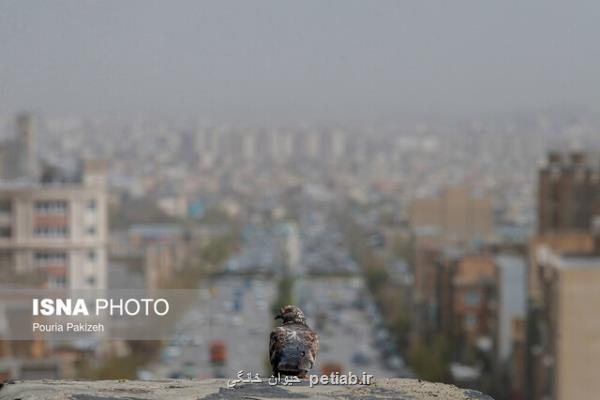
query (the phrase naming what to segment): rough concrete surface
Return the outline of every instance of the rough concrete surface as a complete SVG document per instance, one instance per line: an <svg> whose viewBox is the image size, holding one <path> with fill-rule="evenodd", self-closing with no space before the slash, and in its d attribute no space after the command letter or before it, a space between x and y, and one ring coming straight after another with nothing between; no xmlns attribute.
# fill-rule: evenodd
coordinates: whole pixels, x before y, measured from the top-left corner
<svg viewBox="0 0 600 400"><path fill-rule="evenodd" d="M199 380L119 381L13 381L4 383L0 389L0 400L154 400L176 399L181 400L215 400L219 399L232 400L285 399L339 399L362 400L431 400L492 400L492 398L477 391L461 389L454 386L408 379L381 379L368 386L342 386L318 385L311 387L305 382L291 386L271 386L267 383L252 383L242 384L233 388L227 388L227 380L217 379Z"/></svg>

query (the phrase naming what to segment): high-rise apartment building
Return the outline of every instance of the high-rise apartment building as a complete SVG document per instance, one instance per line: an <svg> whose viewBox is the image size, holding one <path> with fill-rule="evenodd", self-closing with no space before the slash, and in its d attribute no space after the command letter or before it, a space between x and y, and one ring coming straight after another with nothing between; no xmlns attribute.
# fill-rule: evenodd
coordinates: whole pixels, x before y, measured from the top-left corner
<svg viewBox="0 0 600 400"><path fill-rule="evenodd" d="M589 254L559 254L547 246L542 246L537 252L542 290L542 297L540 342L536 351L535 370L536 383L533 398L538 399L562 400L594 397L600 390L600 381L597 374L600 369L600 320L596 317L600 302L600 256Z"/></svg>
<svg viewBox="0 0 600 400"><path fill-rule="evenodd" d="M37 161L34 149L34 140L30 116L22 115L17 120L17 137L6 145L12 149L15 142L24 147L16 160L19 167L11 170L3 169L0 182L0 271L5 282L14 281L44 287L91 289L105 288L106 284L107 211L106 186L106 163L98 161L87 161L82 163L78 171L64 173L53 167L46 167L38 172ZM7 154L4 144L0 144L2 156ZM6 166L6 158L2 158L2 164Z"/></svg>
<svg viewBox="0 0 600 400"><path fill-rule="evenodd" d="M493 258L496 266L495 331L495 379L503 384L498 385L497 394L499 398L523 398L525 386L523 381L525 364L525 324L527 312L527 267L525 257L514 254L500 254Z"/></svg>
<svg viewBox="0 0 600 400"><path fill-rule="evenodd" d="M572 253L591 252L596 248L600 248L600 168L600 155L578 152L570 153L550 152L548 157L546 165L540 169L538 179L538 234L529 241L529 265L528 288L530 298L535 301L540 301L539 267L535 255L538 247L547 246L557 253Z"/></svg>
<svg viewBox="0 0 600 400"><path fill-rule="evenodd" d="M538 230L540 234L563 232L587 232L600 229L600 156L579 152L564 154L553 152L548 155L547 165L539 171L538 194Z"/></svg>
<svg viewBox="0 0 600 400"><path fill-rule="evenodd" d="M35 179L37 175L37 161L35 155L35 142L34 138L35 120L31 114L25 113L17 115L15 126L16 136L10 140L4 141L0 147L0 178L10 180L18 180Z"/></svg>
<svg viewBox="0 0 600 400"><path fill-rule="evenodd" d="M409 216L411 228L416 236L427 236L439 238L440 242L447 244L460 244L469 245L484 241L490 238L493 232L493 211L492 202L489 196L473 192L470 188L463 186L453 186L445 189L439 195L415 199L410 205Z"/></svg>
<svg viewBox="0 0 600 400"><path fill-rule="evenodd" d="M445 273L442 279L442 295L440 299L440 312L442 327L447 335L452 339L454 344L473 345L480 339L490 340L493 332L494 318L492 306L495 295L496 278L494 260L490 257L483 255L466 255L461 257L457 261L448 263L445 268Z"/></svg>

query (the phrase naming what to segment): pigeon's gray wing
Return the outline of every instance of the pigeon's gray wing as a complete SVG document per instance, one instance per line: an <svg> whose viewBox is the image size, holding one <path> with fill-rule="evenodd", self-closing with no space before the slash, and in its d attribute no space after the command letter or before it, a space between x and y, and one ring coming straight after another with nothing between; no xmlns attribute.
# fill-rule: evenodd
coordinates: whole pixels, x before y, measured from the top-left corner
<svg viewBox="0 0 600 400"><path fill-rule="evenodd" d="M269 348L269 357L272 368L274 374L278 374L278 365L285 345L285 341L287 333L285 328L281 327L277 327L272 331L270 335Z"/></svg>
<svg viewBox="0 0 600 400"><path fill-rule="evenodd" d="M316 332L307 328L303 330L300 336L302 341L304 344L306 354L305 361L306 364L302 366L310 366L305 369L311 369L315 362L318 354L319 348L319 338Z"/></svg>
<svg viewBox="0 0 600 400"><path fill-rule="evenodd" d="M310 330L310 344L311 342L310 350L313 360L313 364L316 359L318 355L320 343L318 334L314 331Z"/></svg>

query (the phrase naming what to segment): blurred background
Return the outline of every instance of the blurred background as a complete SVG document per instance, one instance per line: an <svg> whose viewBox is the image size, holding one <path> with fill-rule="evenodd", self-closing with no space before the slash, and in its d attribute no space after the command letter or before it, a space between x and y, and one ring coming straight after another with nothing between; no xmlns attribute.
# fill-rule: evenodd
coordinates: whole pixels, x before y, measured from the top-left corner
<svg viewBox="0 0 600 400"><path fill-rule="evenodd" d="M235 377L239 370L270 375L266 343L280 305L299 304L322 339L315 373L367 372L379 377L414 377L483 390L498 399L576 399L600 391L600 177L599 6L596 2L521 1L377 1L217 1L0 1L0 378L128 378L135 379ZM12 324L24 310L11 303L15 288L90 289L197 289L197 300L173 322L171 339L158 341L124 341L91 334L74 341L8 340Z"/></svg>

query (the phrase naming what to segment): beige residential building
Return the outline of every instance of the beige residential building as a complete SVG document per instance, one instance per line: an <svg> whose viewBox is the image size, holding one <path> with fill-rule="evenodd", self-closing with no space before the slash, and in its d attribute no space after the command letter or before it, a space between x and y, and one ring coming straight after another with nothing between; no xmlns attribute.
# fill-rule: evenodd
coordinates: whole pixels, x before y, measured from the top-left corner
<svg viewBox="0 0 600 400"><path fill-rule="evenodd" d="M597 316L600 308L600 256L591 254L569 255L556 253L549 247L542 247L536 252L540 268L543 303L543 324L546 328L542 333L541 351L538 357L538 375L542 378L537 389L537 398L559 400L582 399L594 397L594 393L600 393L600 380L597 375L600 370L600 320Z"/></svg>
<svg viewBox="0 0 600 400"><path fill-rule="evenodd" d="M595 247L595 238L591 233L583 232L552 232L554 233L539 234L530 238L528 244L528 294L531 300L538 302L541 296L539 279L540 275L537 257L537 251L540 247L546 246L559 253L589 253L593 251Z"/></svg>
<svg viewBox="0 0 600 400"><path fill-rule="evenodd" d="M410 226L417 236L423 236L436 237L445 244L471 244L489 239L493 232L493 209L492 202L489 196L476 193L466 186L453 186L445 189L439 195L415 199L411 202L409 214Z"/></svg>
<svg viewBox="0 0 600 400"><path fill-rule="evenodd" d="M78 289L97 289L106 287L107 206L106 183L106 163L98 161L84 161L79 169L67 175L54 167L37 168L36 160L20 160L36 156L30 147L34 145L31 117L26 114L19 116L17 123L17 136L13 141L0 144L0 155L7 156L6 143L12 149L17 142L18 165L23 167L0 171L0 272L3 282L46 287L56 287ZM0 158L0 165L10 165L9 158Z"/></svg>

